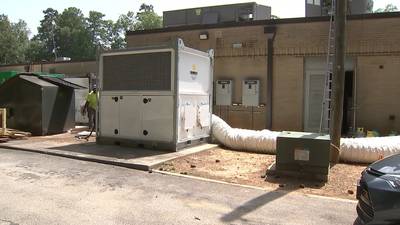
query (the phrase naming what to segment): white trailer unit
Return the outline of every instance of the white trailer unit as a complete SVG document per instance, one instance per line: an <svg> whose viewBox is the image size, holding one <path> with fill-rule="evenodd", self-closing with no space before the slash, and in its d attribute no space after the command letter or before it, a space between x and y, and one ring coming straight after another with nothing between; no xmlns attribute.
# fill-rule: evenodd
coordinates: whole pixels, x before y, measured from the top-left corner
<svg viewBox="0 0 400 225"><path fill-rule="evenodd" d="M208 140L210 133L212 105L213 51L203 52L186 47L181 39L170 44L148 47L135 48L101 53L99 59L99 106L97 136L97 143L130 145L175 151L184 147Z"/></svg>

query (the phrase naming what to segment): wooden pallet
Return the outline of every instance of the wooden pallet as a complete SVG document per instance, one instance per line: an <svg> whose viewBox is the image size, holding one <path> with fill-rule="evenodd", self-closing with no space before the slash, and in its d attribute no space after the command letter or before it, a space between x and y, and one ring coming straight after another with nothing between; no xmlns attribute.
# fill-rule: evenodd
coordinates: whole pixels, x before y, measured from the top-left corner
<svg viewBox="0 0 400 225"><path fill-rule="evenodd" d="M29 137L31 136L31 133L27 132L25 132L13 129L7 128L5 132L5 133L0 134L0 138L5 139L19 139Z"/></svg>
<svg viewBox="0 0 400 225"><path fill-rule="evenodd" d="M5 108L0 108L0 126L1 124L0 131L0 135L6 135L7 130L6 127L7 129L6 122L6 112L7 112Z"/></svg>

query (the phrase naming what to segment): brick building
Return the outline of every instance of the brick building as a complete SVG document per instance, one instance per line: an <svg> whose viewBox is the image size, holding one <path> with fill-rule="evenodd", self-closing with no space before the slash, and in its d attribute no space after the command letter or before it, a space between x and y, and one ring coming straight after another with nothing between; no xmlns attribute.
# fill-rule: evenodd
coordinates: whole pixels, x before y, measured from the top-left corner
<svg viewBox="0 0 400 225"><path fill-rule="evenodd" d="M317 130L319 126L324 76L326 69L326 56L329 25L329 17L313 17L311 18L302 18L238 22L208 25L196 25L165 28L153 30L128 32L127 37L128 47L154 44L169 41L179 37L189 46L203 50L213 48L215 52L214 80L229 79L234 81L233 106L215 106L214 111L235 127L255 129L263 129L270 123L273 130ZM355 127L376 130L384 134L393 130L400 131L400 105L397 100L400 96L400 13L352 15L348 17L347 28L346 90L344 126L346 130ZM241 107L242 98L242 79L260 79L260 107ZM268 93L268 59L268 35L264 32L274 26L275 36L272 44L273 50L272 83L272 97ZM272 114L268 113L268 102L272 99ZM200 38L201 34L206 35L208 39Z"/></svg>
<svg viewBox="0 0 400 225"><path fill-rule="evenodd" d="M228 79L233 81L233 106L214 106L214 111L234 127L257 129L271 128L275 130L304 130L315 131L319 125L324 76L326 69L326 56L329 25L329 17L300 18L223 23L219 24L178 26L151 30L127 32L128 47L156 44L173 40L178 37L183 39L186 45L203 50L213 48L215 52L214 80ZM384 134L394 131L400 132L400 105L398 101L400 94L400 13L383 13L377 14L352 15L348 17L347 28L346 91L344 126L348 130L354 127L362 127L368 130L376 130ZM82 76L88 73L97 71L96 62L71 62L51 64L33 64L30 71L47 71ZM260 80L260 106L254 107L241 106L242 100L242 82L246 79ZM24 68L23 64L18 66L0 66L0 71ZM272 70L268 65L268 41L272 50ZM267 40L274 35L273 41Z"/></svg>

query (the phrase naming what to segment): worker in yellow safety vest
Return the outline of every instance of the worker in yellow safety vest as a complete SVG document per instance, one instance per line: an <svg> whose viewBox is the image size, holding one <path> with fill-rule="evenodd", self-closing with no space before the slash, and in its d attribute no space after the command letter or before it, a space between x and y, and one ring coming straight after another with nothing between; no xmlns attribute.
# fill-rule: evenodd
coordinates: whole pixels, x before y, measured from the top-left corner
<svg viewBox="0 0 400 225"><path fill-rule="evenodd" d="M95 129L96 119L96 113L98 97L97 96L97 90L95 85L92 89L92 91L90 91L86 97L86 101L85 108L87 109L89 121L89 128L93 129L94 127Z"/></svg>

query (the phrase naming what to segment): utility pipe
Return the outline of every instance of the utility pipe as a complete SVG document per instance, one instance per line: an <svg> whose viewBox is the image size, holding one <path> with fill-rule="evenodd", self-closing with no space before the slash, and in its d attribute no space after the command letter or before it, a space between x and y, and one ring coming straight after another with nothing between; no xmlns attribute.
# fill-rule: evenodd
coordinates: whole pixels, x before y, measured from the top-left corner
<svg viewBox="0 0 400 225"><path fill-rule="evenodd" d="M274 26L268 26L264 27L264 33L265 33L267 37L267 80L266 84L267 90L266 111L267 118L266 119L266 125L267 129L272 129L272 114L273 88L273 44L276 32L276 27Z"/></svg>

